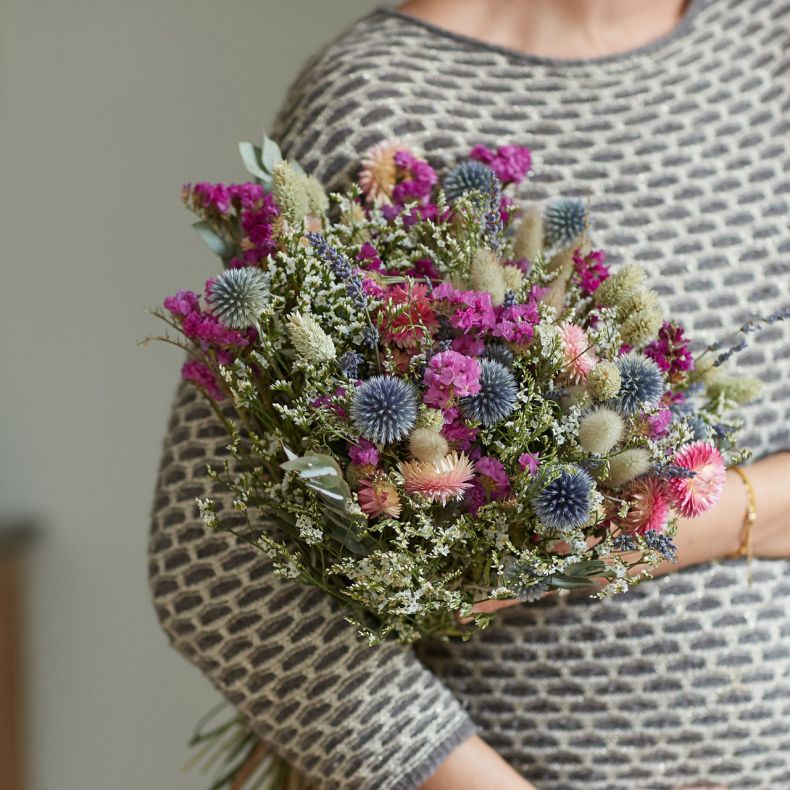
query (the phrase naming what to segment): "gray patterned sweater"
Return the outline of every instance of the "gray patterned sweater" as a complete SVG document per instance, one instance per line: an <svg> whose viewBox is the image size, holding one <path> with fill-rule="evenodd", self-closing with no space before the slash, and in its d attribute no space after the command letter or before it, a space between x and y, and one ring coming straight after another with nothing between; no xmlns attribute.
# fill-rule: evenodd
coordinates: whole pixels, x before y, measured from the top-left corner
<svg viewBox="0 0 790 790"><path fill-rule="evenodd" d="M205 465L223 455L224 429L195 393L180 385L167 432L154 506L150 550L150 582L159 618L175 648L200 668L269 743L319 787L386 790L418 787L458 743L476 731L541 790L661 790L705 780L740 788L790 788L790 562L755 561L751 588L742 561L717 562L677 572L610 601L556 599L509 609L469 643L424 643L416 651L392 644L370 650L327 596L276 578L265 560L227 535L206 533L193 502L196 496L223 495L206 476ZM439 166L465 155L473 144L523 143L533 147L536 168L520 197L535 203L560 193L591 198L597 242L617 258L642 262L669 312L702 341L714 340L746 319L786 304L790 253L790 4L787 0L693 0L682 23L670 36L619 56L567 62L533 57L444 31L384 9L364 17L307 63L284 104L273 132L286 153L335 189L354 174L360 154L385 137L405 138ZM765 381L765 397L747 410L748 441L759 456L790 444L790 322L762 330L738 358L738 368Z"/></svg>

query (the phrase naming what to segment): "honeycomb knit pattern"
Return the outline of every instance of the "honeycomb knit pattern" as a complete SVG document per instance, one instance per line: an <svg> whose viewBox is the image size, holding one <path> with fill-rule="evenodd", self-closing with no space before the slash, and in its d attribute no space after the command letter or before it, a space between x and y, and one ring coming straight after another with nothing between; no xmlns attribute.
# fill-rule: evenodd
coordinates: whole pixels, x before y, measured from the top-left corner
<svg viewBox="0 0 790 790"><path fill-rule="evenodd" d="M415 650L391 643L373 650L359 640L328 595L277 578L264 558L226 533L208 533L199 519L194 497L215 496L229 513L229 497L206 476L205 464L221 462L226 441L223 427L196 392L180 384L167 433L151 521L150 577L157 613L171 641L244 714L266 743L297 765L315 787L383 790L418 787L454 747L476 731L541 790L664 790L705 781L753 790L790 786L790 561L754 561L750 587L744 561L715 562L674 573L608 601L557 598L507 610L468 643L425 642ZM310 59L290 90L272 132L285 152L335 190L354 176L361 153L384 138L401 137L439 168L466 155L473 144L525 143L533 149L535 169L518 196L535 205L561 193L590 199L596 244L610 251L609 260L641 262L666 311L702 343L718 339L749 318L786 305L790 266L790 5L789 0L692 0L681 24L662 40L617 56L567 62L534 57L453 34L384 8L367 15ZM764 397L746 409L746 440L759 456L790 446L790 321L763 328L736 359L735 370L764 381Z"/></svg>

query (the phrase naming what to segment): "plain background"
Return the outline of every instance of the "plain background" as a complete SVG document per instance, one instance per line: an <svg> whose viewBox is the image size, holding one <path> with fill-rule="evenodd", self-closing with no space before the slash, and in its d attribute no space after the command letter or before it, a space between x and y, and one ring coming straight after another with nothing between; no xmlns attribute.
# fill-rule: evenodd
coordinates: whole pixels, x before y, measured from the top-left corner
<svg viewBox="0 0 790 790"><path fill-rule="evenodd" d="M30 769L32 790L173 790L208 787L200 774L185 774L186 741L197 718L219 699L206 680L169 647L154 615L147 588L146 553L148 522L161 443L181 360L179 350L159 344L138 348L137 341L160 327L144 310L180 287L198 289L216 269L215 260L194 233L178 195L182 182L201 180L244 180L236 146L239 139L257 140L270 123L288 85L304 58L358 17L384 2L357 0L0 0L0 413L0 517L35 516L44 532L29 561L27 670L30 700Z"/></svg>

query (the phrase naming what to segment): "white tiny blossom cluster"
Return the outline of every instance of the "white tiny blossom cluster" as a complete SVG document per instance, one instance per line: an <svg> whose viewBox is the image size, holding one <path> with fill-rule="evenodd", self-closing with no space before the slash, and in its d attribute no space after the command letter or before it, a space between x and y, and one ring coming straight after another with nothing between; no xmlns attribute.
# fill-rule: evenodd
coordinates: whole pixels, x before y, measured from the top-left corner
<svg viewBox="0 0 790 790"><path fill-rule="evenodd" d="M300 537L309 545L317 545L323 540L324 534L322 530L316 526L314 522L308 516L302 515L296 519L296 526L299 532Z"/></svg>

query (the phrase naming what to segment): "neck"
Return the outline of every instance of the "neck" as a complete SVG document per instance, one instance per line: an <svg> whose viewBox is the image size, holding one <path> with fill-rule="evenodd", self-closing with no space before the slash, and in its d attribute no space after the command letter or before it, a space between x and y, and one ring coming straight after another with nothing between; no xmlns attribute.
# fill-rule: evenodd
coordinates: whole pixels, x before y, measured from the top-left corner
<svg viewBox="0 0 790 790"><path fill-rule="evenodd" d="M679 23L691 0L408 0L399 7L404 12L462 34L541 56L564 58L605 56L639 47L672 31Z"/></svg>

